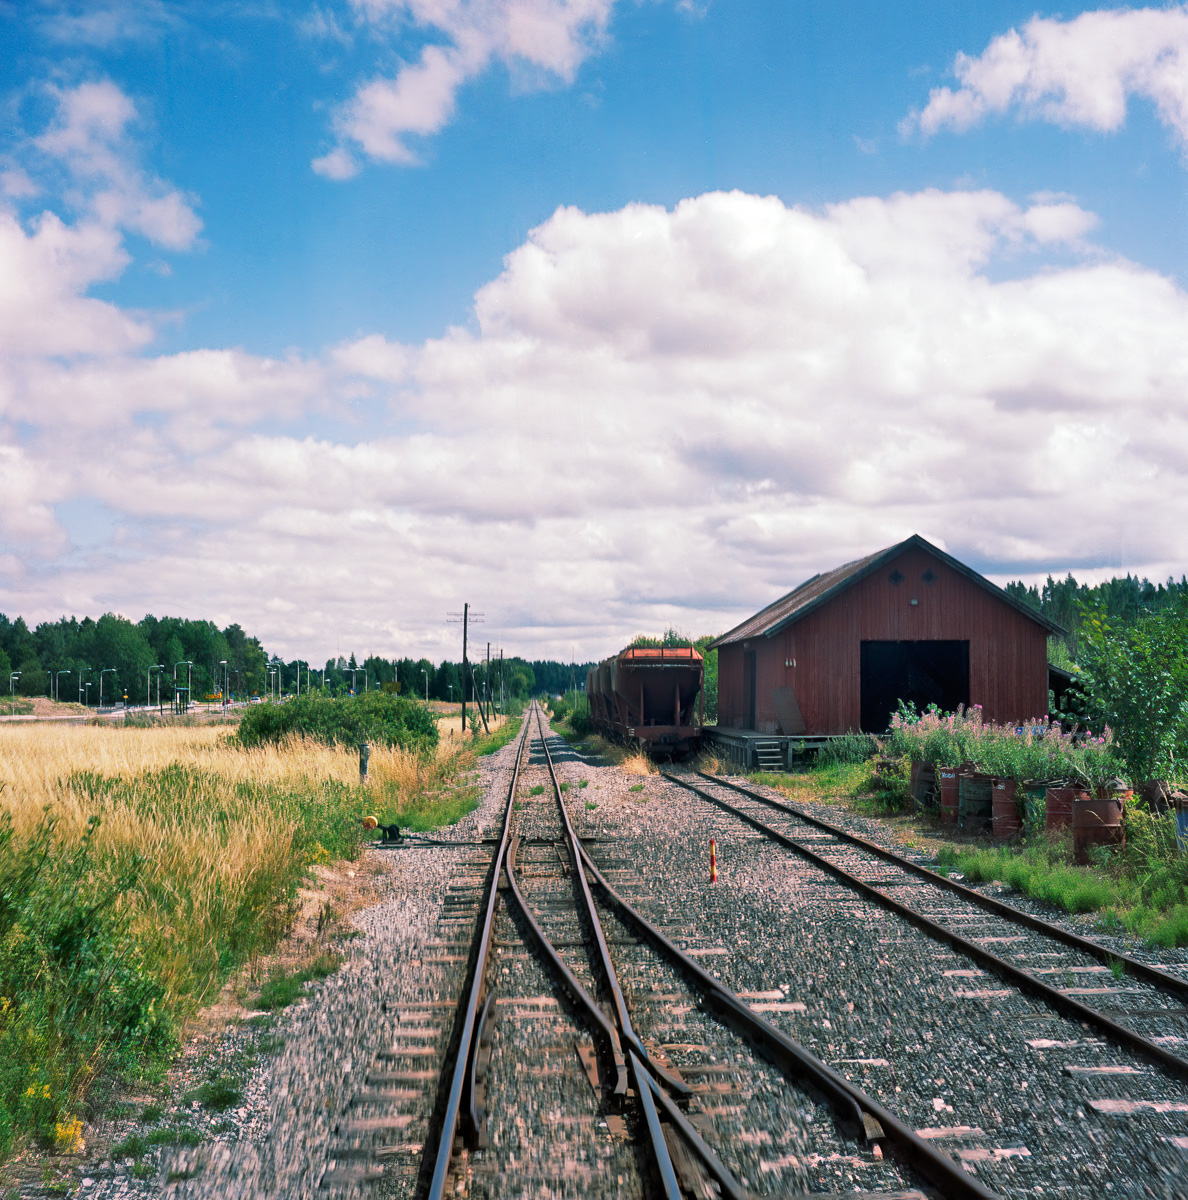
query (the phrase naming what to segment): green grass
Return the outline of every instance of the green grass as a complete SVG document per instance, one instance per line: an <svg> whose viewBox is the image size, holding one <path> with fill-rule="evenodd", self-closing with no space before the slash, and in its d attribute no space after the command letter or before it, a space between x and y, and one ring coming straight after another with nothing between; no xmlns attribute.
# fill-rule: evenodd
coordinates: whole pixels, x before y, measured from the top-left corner
<svg viewBox="0 0 1188 1200"><path fill-rule="evenodd" d="M381 824L397 824L403 829L416 832L424 832L454 824L477 807L479 800L479 789L473 784L452 784L443 780L439 785L429 790L406 793L393 790L386 796L380 796L371 803L371 810Z"/></svg>
<svg viewBox="0 0 1188 1200"><path fill-rule="evenodd" d="M559 788L563 792L569 791L572 786L571 782L566 781L559 784Z"/></svg>
<svg viewBox="0 0 1188 1200"><path fill-rule="evenodd" d="M1069 837L1049 842L1042 834L1021 847L945 848L938 856L936 869L944 875L958 870L971 882L996 881L1072 914L1099 913L1104 924L1164 947L1188 946L1188 856L1176 850L1173 815L1152 816L1142 805L1132 803L1125 815L1127 844L1121 849L1099 849L1091 866L1074 865ZM871 762L819 761L793 773L751 773L747 779L782 792L791 802L808 801L845 806L848 810L875 817L896 817L910 809L906 780L897 777L881 789L873 784Z"/></svg>
<svg viewBox="0 0 1188 1200"><path fill-rule="evenodd" d="M585 779L581 779L578 784L579 788L584 789L589 785L589 780Z"/></svg>
<svg viewBox="0 0 1188 1200"><path fill-rule="evenodd" d="M587 801L585 806L588 811L595 811L598 807L597 802Z"/></svg>
<svg viewBox="0 0 1188 1200"><path fill-rule="evenodd" d="M519 733L522 723L522 718L510 718L493 733L484 736L478 740L474 748L476 753L481 756L493 754L513 740Z"/></svg>
<svg viewBox="0 0 1188 1200"><path fill-rule="evenodd" d="M1125 816L1127 843L1123 849L1096 849L1092 866L1073 865L1069 838L1048 841L1044 836L1021 848L944 848L938 855L939 870L960 871L969 882L999 882L1070 913L1100 913L1107 927L1139 937L1159 947L1188 946L1188 856L1177 852L1174 841L1174 818L1170 813L1155 817L1139 806L1132 806Z"/></svg>
<svg viewBox="0 0 1188 1200"><path fill-rule="evenodd" d="M545 790L544 785L534 785L529 790L529 796L537 796L543 794Z"/></svg>
<svg viewBox="0 0 1188 1200"><path fill-rule="evenodd" d="M185 1101L197 1101L204 1107L215 1112L221 1112L238 1105L242 1098L242 1092L238 1084L227 1076L219 1076L204 1083L184 1096Z"/></svg>
<svg viewBox="0 0 1188 1200"><path fill-rule="evenodd" d="M112 1147L110 1153L112 1159L118 1161L128 1158L141 1158L147 1150L147 1142L144 1136L133 1133Z"/></svg>
<svg viewBox="0 0 1188 1200"><path fill-rule="evenodd" d="M146 1140L148 1145L170 1145L197 1146L203 1141L202 1135L195 1130L179 1128L164 1128L152 1132Z"/></svg>
<svg viewBox="0 0 1188 1200"><path fill-rule="evenodd" d="M307 967L292 973L276 971L261 988L260 993L249 1002L249 1007L258 1010L275 1011L308 996L304 985L314 980L325 978L339 968L340 960L332 955L322 955Z"/></svg>
<svg viewBox="0 0 1188 1200"><path fill-rule="evenodd" d="M644 784L638 784L630 787L629 790L634 793L642 792L644 789Z"/></svg>

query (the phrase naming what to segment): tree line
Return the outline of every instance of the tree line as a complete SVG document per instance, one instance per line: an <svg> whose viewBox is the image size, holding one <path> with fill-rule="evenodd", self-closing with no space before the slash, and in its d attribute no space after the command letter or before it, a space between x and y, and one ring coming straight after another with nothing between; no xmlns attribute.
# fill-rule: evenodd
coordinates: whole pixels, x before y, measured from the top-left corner
<svg viewBox="0 0 1188 1200"><path fill-rule="evenodd" d="M429 659L332 658L322 665L268 655L258 638L246 634L237 623L220 630L214 622L148 615L138 623L110 612L97 619L65 617L30 628L21 616L11 619L0 612L0 688L7 693L13 672L12 689L19 696L50 696L97 705L102 681L104 703L126 700L130 704L170 702L174 683L192 686L192 699L223 695L224 682L229 693L238 698L274 693L282 695L322 686L334 696L377 689L423 698L427 689L430 700L461 700L464 671L461 662L432 663ZM586 666L513 657L487 667L486 661L468 663L468 700L487 685L489 694L522 701L535 694L563 692L574 678L584 681Z"/></svg>
<svg viewBox="0 0 1188 1200"><path fill-rule="evenodd" d="M1042 587L1017 581L1006 584L1005 591L1015 599L1037 610L1067 630L1063 640L1070 656L1075 660L1082 641L1082 632L1088 614L1104 618L1115 628L1132 627L1146 617L1182 611L1188 606L1188 577L1183 576L1178 582L1171 578L1159 584L1129 574L1094 585L1079 583L1070 572L1063 581L1049 576Z"/></svg>

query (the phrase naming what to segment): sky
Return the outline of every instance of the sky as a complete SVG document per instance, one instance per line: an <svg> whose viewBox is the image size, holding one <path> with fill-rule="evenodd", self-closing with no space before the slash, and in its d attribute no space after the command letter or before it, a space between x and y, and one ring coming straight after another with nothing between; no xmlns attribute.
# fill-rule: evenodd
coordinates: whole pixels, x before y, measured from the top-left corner
<svg viewBox="0 0 1188 1200"><path fill-rule="evenodd" d="M1188 6L1040 11L1029 5L783 0L0 0L0 610L33 621L116 612L236 621L286 658L358 653L458 658L458 628L446 616L468 602L486 618L474 635L527 657L601 658L639 632L719 633L811 576L918 532L995 581L1188 572Z"/></svg>

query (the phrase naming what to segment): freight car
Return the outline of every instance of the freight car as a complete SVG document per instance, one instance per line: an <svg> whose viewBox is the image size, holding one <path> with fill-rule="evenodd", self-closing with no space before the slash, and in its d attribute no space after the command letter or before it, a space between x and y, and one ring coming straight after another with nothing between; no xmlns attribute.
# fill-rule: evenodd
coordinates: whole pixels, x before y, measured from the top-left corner
<svg viewBox="0 0 1188 1200"><path fill-rule="evenodd" d="M671 758L698 750L702 723L702 690L704 667L701 655L691 647L630 647L588 669L586 687L591 719L597 732L618 740L637 743L653 756Z"/></svg>

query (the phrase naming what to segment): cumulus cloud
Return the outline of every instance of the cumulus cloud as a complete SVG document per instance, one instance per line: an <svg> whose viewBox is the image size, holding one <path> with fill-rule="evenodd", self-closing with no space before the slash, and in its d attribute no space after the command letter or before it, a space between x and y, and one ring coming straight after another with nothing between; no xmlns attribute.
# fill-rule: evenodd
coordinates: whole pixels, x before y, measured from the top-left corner
<svg viewBox="0 0 1188 1200"><path fill-rule="evenodd" d="M1183 149L1188 143L1188 6L1162 8L1098 10L1084 13L1069 21L1035 16L1022 27L995 38L978 58L959 53L952 68L961 86L932 89L927 106L902 123L905 133L917 129L929 136L944 128L965 132L989 115L1015 111L1023 117L1110 133L1124 125L1129 96L1140 96L1153 102L1159 117Z"/></svg>
<svg viewBox="0 0 1188 1200"><path fill-rule="evenodd" d="M349 178L359 170L357 154L378 161L409 165L420 161L408 138L435 134L451 120L459 88L497 62L511 69L526 68L552 80L571 84L580 65L603 39L615 0L352 0L359 18L377 32L393 35L411 28L435 39L421 48L418 59L403 66L393 77L380 76L360 85L351 99L339 109L333 121L339 144L312 163L317 172L335 181Z"/></svg>
<svg viewBox="0 0 1188 1200"><path fill-rule="evenodd" d="M1087 244L1095 219L1067 197L1044 196L1022 205L996 192L928 192L856 199L815 211L740 192L703 194L669 209L638 204L602 214L561 207L526 239L475 297L475 325L408 346L371 333L308 358L278 360L221 349L152 356L113 332L110 354L69 361L47 355L0 368L10 461L6 543L40 568L9 584L3 603L35 617L58 615L68 595L77 609L198 611L260 631L271 647L308 658L343 650L456 654L443 614L466 598L486 609L490 634L514 651L606 653L631 634L672 623L695 632L721 629L811 574L917 531L993 574L1085 568L1182 571L1181 515L1188 500L1188 296L1170 279ZM91 498L113 514L121 539L71 558L47 504ZM57 293L81 301L89 267L60 282Z"/></svg>
<svg viewBox="0 0 1188 1200"><path fill-rule="evenodd" d="M90 212L104 225L140 234L153 242L176 251L192 248L203 224L194 211L192 199L135 165L135 150L128 136L128 127L138 118L132 100L114 83L104 80L56 90L57 112L53 126L34 141L38 149L64 165Z"/></svg>
<svg viewBox="0 0 1188 1200"><path fill-rule="evenodd" d="M120 275L128 260L117 233L93 221L70 228L53 213L44 213L34 224L32 232L27 232L15 216L0 209L0 351L11 359L52 355L109 354L135 350L152 338L151 328L112 304L85 296L90 285Z"/></svg>

